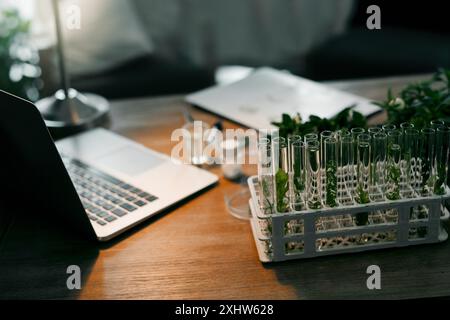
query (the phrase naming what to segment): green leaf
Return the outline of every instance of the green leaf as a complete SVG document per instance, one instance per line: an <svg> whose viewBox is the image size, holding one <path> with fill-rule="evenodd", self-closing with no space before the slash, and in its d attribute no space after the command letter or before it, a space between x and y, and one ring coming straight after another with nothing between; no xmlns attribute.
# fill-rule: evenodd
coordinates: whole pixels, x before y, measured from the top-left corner
<svg viewBox="0 0 450 320"><path fill-rule="evenodd" d="M430 80L409 84L395 97L390 89L388 92L387 101L374 103L387 111L389 122L398 125L403 122L410 122L420 128L428 125L432 120L448 118L450 114L450 70L443 69L439 69ZM400 107L395 102L397 98L401 98L404 102L404 106Z"/></svg>
<svg viewBox="0 0 450 320"><path fill-rule="evenodd" d="M278 169L275 176L276 188L276 192L277 200L276 198L277 206L277 211L280 212L286 212L287 210L286 202L285 201L288 190L288 183L289 177L287 173L283 170L282 169Z"/></svg>
<svg viewBox="0 0 450 320"><path fill-rule="evenodd" d="M286 114L282 114L281 122L273 122L271 123L279 128L279 135L286 138L290 135L295 134L304 135L313 132L319 132L327 130L334 131L338 130L344 127L367 127L367 122L364 116L360 113L353 110L355 106L353 105L344 109L331 119L321 118L317 116L311 115L308 122L302 122L300 117L297 113L293 118Z"/></svg>

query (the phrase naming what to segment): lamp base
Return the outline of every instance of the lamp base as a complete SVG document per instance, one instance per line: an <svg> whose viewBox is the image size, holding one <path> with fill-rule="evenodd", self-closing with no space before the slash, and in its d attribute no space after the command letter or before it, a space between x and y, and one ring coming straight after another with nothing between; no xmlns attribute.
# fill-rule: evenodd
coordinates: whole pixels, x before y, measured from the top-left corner
<svg viewBox="0 0 450 320"><path fill-rule="evenodd" d="M54 139L59 139L69 135L99 126L106 125L109 121L109 102L104 98L95 94L85 93L81 93L73 89L69 89L67 98L64 90L58 90L53 96L45 98L36 102L36 105L44 119L49 130Z"/></svg>

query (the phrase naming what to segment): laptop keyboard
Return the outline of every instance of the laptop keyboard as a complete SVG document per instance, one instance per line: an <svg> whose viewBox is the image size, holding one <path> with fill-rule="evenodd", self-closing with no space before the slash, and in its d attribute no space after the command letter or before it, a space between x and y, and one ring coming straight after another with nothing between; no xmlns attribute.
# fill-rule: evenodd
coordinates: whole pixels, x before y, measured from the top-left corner
<svg viewBox="0 0 450 320"><path fill-rule="evenodd" d="M62 156L66 168L79 195L83 205L89 218L92 222L102 226L112 223L118 219L132 213L138 209L144 207L150 203L157 200L157 197L94 168L79 160Z"/></svg>

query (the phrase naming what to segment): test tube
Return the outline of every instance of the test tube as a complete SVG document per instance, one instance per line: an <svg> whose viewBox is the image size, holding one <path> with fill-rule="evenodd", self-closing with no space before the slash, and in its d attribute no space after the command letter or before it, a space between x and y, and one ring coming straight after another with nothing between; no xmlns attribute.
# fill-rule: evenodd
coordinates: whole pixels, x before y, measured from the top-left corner
<svg viewBox="0 0 450 320"><path fill-rule="evenodd" d="M378 127L372 127L368 129L368 133L373 137L376 134L383 132L382 128Z"/></svg>
<svg viewBox="0 0 450 320"><path fill-rule="evenodd" d="M401 149L399 145L394 143L388 144L387 176L386 187L386 198L389 200L398 200L401 198L400 191L400 180L401 172L400 168L401 154ZM384 211L385 216L388 223L398 223L398 217L399 211L395 208ZM395 236L395 232L387 231L387 239L393 239Z"/></svg>
<svg viewBox="0 0 450 320"><path fill-rule="evenodd" d="M299 135L290 135L288 138L288 145L290 145L295 142L298 141L302 141L302 137Z"/></svg>
<svg viewBox="0 0 450 320"><path fill-rule="evenodd" d="M326 131L322 131L320 134L320 145L321 149L320 151L321 163L321 167L324 168L325 168L325 140L334 136L334 132L327 130Z"/></svg>
<svg viewBox="0 0 450 320"><path fill-rule="evenodd" d="M357 141L357 186L355 192L355 200L360 204L365 204L370 202L370 193L369 195L370 187L371 147L371 136L368 134L359 134ZM356 225L360 226L368 224L368 212L356 214Z"/></svg>
<svg viewBox="0 0 450 320"><path fill-rule="evenodd" d="M387 175L386 198L390 200L400 200L400 185L401 171L400 167L401 157L401 149L399 145L395 143L388 145L388 154Z"/></svg>
<svg viewBox="0 0 450 320"><path fill-rule="evenodd" d="M434 158L435 130L432 128L425 128L421 130L420 148L421 154L421 182L420 191L423 196L428 196L432 194L433 186L433 166Z"/></svg>
<svg viewBox="0 0 450 320"><path fill-rule="evenodd" d="M386 177L386 171L387 149L387 133L381 132L374 135L372 139L373 143L373 155L372 159L373 159L374 174L372 179L374 184L375 188L380 189L379 190L383 196L385 191Z"/></svg>
<svg viewBox="0 0 450 320"><path fill-rule="evenodd" d="M437 120L432 120L430 123L431 128L435 130L436 132L439 127L445 127L445 122L443 120L439 120L439 119Z"/></svg>
<svg viewBox="0 0 450 320"><path fill-rule="evenodd" d="M259 139L258 148L258 172L259 194L259 201L260 209L263 214L270 214L274 213L274 203L275 199L274 194L274 178L272 164L272 147L269 139L263 138Z"/></svg>
<svg viewBox="0 0 450 320"><path fill-rule="evenodd" d="M318 140L319 138L317 134L315 133L309 133L304 136L304 141L306 144L311 141Z"/></svg>
<svg viewBox="0 0 450 320"><path fill-rule="evenodd" d="M397 128L398 127L394 124L386 124L382 126L382 130L386 133L388 133L390 131L396 130Z"/></svg>
<svg viewBox="0 0 450 320"><path fill-rule="evenodd" d="M357 158L358 146L357 139L358 141L358 136L365 133L365 129L363 128L352 128L351 130L351 134L353 139L354 147L354 152L353 152L355 156L354 159L354 170L355 168L354 175L354 176L356 180L357 172L356 170L357 166Z"/></svg>
<svg viewBox="0 0 450 320"><path fill-rule="evenodd" d="M408 128L404 130L404 139L402 157L403 161L405 161L406 185L409 188L413 190L417 189L417 185L418 175L420 173L419 168L418 162L419 154L418 156L419 148L419 130L412 128Z"/></svg>
<svg viewBox="0 0 450 320"><path fill-rule="evenodd" d="M320 154L320 143L318 140L314 140L308 142L306 146L306 155L307 183L306 187L307 193L307 204L309 209L319 209L322 207L321 198L322 194L321 185L321 177Z"/></svg>
<svg viewBox="0 0 450 320"><path fill-rule="evenodd" d="M405 122L400 124L400 128L403 133L408 129L413 129L415 127L414 124L407 122Z"/></svg>
<svg viewBox="0 0 450 320"><path fill-rule="evenodd" d="M289 148L290 164L290 168L289 172L290 178L290 204L291 210L296 211L301 211L306 209L305 204L305 193L306 181L305 158L305 143L301 140L298 139L291 143Z"/></svg>
<svg viewBox="0 0 450 320"><path fill-rule="evenodd" d="M324 140L325 160L324 159L325 168L325 202L327 206L331 207L335 207L339 204L337 202L338 190L338 181L337 170L338 166L337 157L337 148L338 142L336 138L328 138Z"/></svg>
<svg viewBox="0 0 450 320"><path fill-rule="evenodd" d="M435 152L436 154L435 159L434 170L436 174L435 185L434 190L434 194L438 195L442 195L446 194L446 190L448 170L449 154L450 134L450 130L447 126L442 126L437 128L436 135L436 141Z"/></svg>
<svg viewBox="0 0 450 320"><path fill-rule="evenodd" d="M353 140L351 136L346 136L341 139L340 144L340 157L339 155L340 163L339 165L341 170L340 175L341 179L340 184L340 192L339 196L341 202L342 201L350 196L347 194L346 190L351 191L354 187L354 182L353 178L354 168L354 149Z"/></svg>
<svg viewBox="0 0 450 320"><path fill-rule="evenodd" d="M287 211L289 203L289 176L288 172L289 168L288 161L288 149L286 139L282 137L276 137L272 139L272 152L275 183L275 206L276 212L283 213Z"/></svg>

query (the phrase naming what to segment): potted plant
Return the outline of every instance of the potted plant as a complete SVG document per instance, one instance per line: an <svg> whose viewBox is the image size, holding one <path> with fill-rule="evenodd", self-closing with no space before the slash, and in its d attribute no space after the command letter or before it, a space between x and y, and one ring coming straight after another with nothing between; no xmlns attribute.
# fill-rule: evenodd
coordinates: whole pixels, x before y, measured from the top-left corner
<svg viewBox="0 0 450 320"><path fill-rule="evenodd" d="M36 101L39 97L38 87L41 71L38 65L39 61L39 56L36 49L34 49L29 40L30 22L23 18L17 9L11 8L0 9L0 88L11 93L32 101Z"/></svg>

